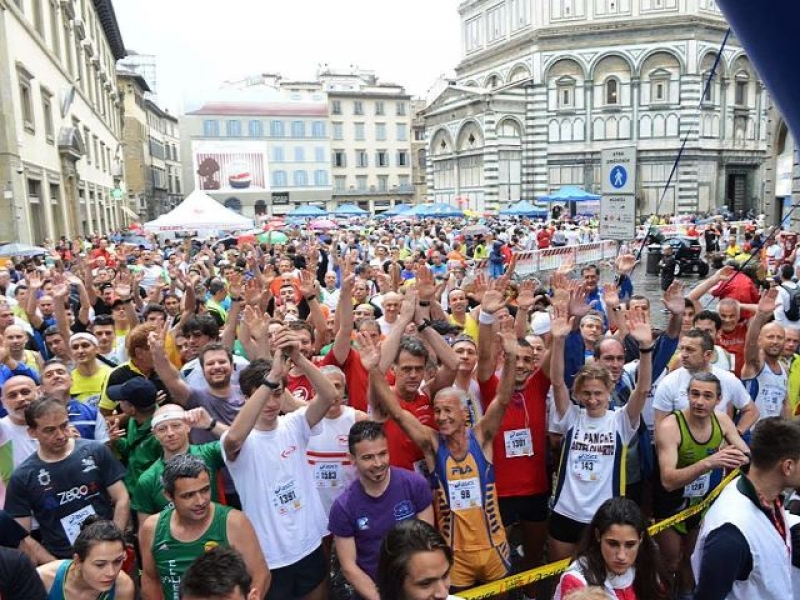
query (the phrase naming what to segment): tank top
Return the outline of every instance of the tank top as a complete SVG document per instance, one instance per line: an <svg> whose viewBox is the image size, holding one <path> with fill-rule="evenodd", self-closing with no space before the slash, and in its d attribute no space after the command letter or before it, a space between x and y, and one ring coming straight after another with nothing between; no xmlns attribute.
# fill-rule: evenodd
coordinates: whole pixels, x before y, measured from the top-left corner
<svg viewBox="0 0 800 600"><path fill-rule="evenodd" d="M718 419L715 414L711 412L712 428L710 438L704 442L697 441L694 437L685 418L683 411L674 411L677 420L681 436L681 440L678 449L678 455L677 468L684 468L692 465L717 452L724 440L724 436ZM721 482L722 476L722 469L715 469L702 475L684 487L682 494L684 500L684 506L697 504Z"/></svg>
<svg viewBox="0 0 800 600"><path fill-rule="evenodd" d="M218 546L229 546L229 541L227 537L227 518L232 508L214 503L214 513L210 524L206 531L195 541L185 542L176 539L171 535L170 525L171 517L174 507L161 512L157 522L151 547L151 551L159 576L162 581L162 587L164 600L179 600L179 586L182 575L192 562L211 548Z"/></svg>
<svg viewBox="0 0 800 600"><path fill-rule="evenodd" d="M357 475L349 459L348 437L350 429L355 422L356 412L352 407L346 406L339 417L334 419L323 418L320 424L322 429L321 433L310 437L306 450L308 462L317 491L324 508L326 516L330 514L333 503L349 484L356 479Z"/></svg>
<svg viewBox="0 0 800 600"><path fill-rule="evenodd" d="M769 365L765 362L760 372L755 378L744 381L745 387L759 410L759 420L770 417L781 417L784 402L788 389L788 375L783 365L779 365L779 373L773 372Z"/></svg>
<svg viewBox="0 0 800 600"><path fill-rule="evenodd" d="M449 451L444 436L440 435L434 474L438 525L453 551L471 551L484 550L505 545L506 537L499 511L495 480L494 467L486 458L471 427L467 430L468 448L466 456L458 461Z"/></svg>
<svg viewBox="0 0 800 600"><path fill-rule="evenodd" d="M67 600L66 595L66 579L69 568L73 561L70 559L61 562L58 568L50 590L46 600ZM115 600L115 589L116 585L115 583L109 591L101 593L96 600Z"/></svg>

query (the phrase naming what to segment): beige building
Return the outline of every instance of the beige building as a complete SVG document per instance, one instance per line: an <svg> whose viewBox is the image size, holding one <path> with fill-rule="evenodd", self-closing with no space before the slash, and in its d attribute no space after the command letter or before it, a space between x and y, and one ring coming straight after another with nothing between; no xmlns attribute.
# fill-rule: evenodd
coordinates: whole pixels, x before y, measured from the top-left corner
<svg viewBox="0 0 800 600"><path fill-rule="evenodd" d="M62 235L71 236L108 232L127 223L119 197L123 174L119 141L122 135L121 103L116 84L115 62L126 54L111 0L0 0L0 186L3 193L0 204L7 218L0 220L0 239L39 243Z"/></svg>
<svg viewBox="0 0 800 600"><path fill-rule="evenodd" d="M400 203L411 203L414 193L414 187L412 182L411 123L413 115L410 98L402 86L379 82L374 73L353 68L346 72L333 71L325 67L318 74L318 79L328 96L331 131L331 173L333 177L333 197L335 204L353 203L370 212L380 212Z"/></svg>
<svg viewBox="0 0 800 600"><path fill-rule="evenodd" d="M577 185L597 192L601 183L600 157L602 149L636 146L635 191L640 215L714 211L720 205L744 211L758 203L766 144L767 93L739 42L731 35L719 62L714 80L705 87L729 25L712 0L465 0L458 5L462 31L462 58L456 69L457 77L443 85L424 111L428 144L428 194L437 200L477 210L494 209L520 199L534 200L565 185ZM683 157L671 183L667 184L675 159L685 139Z"/></svg>
<svg viewBox="0 0 800 600"><path fill-rule="evenodd" d="M769 108L767 130L768 159L765 165L764 188L763 192L764 204L762 209L770 224L782 223L782 228L800 230L800 211L791 209L793 202L800 198L800 166L798 162L797 145L785 121L772 103Z"/></svg>
<svg viewBox="0 0 800 600"><path fill-rule="evenodd" d="M413 203L424 203L427 199L427 177L426 173L427 163L427 141L425 135L425 121L423 112L426 105L425 101L420 99L416 99L411 102L412 108L412 133L411 150L412 172L412 183L414 188Z"/></svg>

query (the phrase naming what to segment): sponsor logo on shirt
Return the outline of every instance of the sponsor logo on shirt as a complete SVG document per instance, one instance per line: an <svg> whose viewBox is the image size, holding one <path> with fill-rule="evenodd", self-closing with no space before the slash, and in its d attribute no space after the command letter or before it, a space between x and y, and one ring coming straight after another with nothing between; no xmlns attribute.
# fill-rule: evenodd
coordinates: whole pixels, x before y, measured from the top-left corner
<svg viewBox="0 0 800 600"><path fill-rule="evenodd" d="M87 485L76 486L64 491L57 492L58 501L61 506L87 497L91 495L95 495L97 490L97 484L93 482Z"/></svg>
<svg viewBox="0 0 800 600"><path fill-rule="evenodd" d="M44 487L49 485L51 480L49 472L45 468L41 468L38 474L38 481L40 485Z"/></svg>
<svg viewBox="0 0 800 600"><path fill-rule="evenodd" d="M363 517L359 517L356 521L356 525L359 531L364 531L369 529L369 518L365 516Z"/></svg>
<svg viewBox="0 0 800 600"><path fill-rule="evenodd" d="M93 457L90 456L82 459L83 471L85 474L93 470L97 470L98 468L95 462Z"/></svg>
<svg viewBox="0 0 800 600"><path fill-rule="evenodd" d="M287 458L297 450L296 446L292 445L285 449L281 452L281 457L285 459Z"/></svg>
<svg viewBox="0 0 800 600"><path fill-rule="evenodd" d="M400 521L408 519L413 517L415 513L411 501L407 500L404 500L394 506L394 517L396 521Z"/></svg>

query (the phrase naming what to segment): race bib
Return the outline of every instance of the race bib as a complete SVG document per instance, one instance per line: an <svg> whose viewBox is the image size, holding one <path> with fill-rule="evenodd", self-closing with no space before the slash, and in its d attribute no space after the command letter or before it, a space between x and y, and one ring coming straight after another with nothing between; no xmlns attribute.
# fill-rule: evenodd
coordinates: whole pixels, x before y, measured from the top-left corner
<svg viewBox="0 0 800 600"><path fill-rule="evenodd" d="M599 454L588 452L575 453L571 467L573 475L580 481L587 482L594 482L602 479L602 471L604 464Z"/></svg>
<svg viewBox="0 0 800 600"><path fill-rule="evenodd" d="M74 545L76 539L81 529L81 525L88 516L96 514L92 505L88 505L75 512L62 518L61 523L65 533L70 542L71 545Z"/></svg>
<svg viewBox="0 0 800 600"><path fill-rule="evenodd" d="M683 497L688 499L705 497L704 496L709 492L711 472L702 475L692 482L684 487Z"/></svg>
<svg viewBox="0 0 800 600"><path fill-rule="evenodd" d="M315 483L317 488L334 488L342 485L342 479L341 475L342 467L341 463L333 463L319 462L314 465L314 475Z"/></svg>
<svg viewBox="0 0 800 600"><path fill-rule="evenodd" d="M296 481L292 478L284 481L272 488L272 497L271 499L273 507L282 517L300 509L303 504Z"/></svg>
<svg viewBox="0 0 800 600"><path fill-rule="evenodd" d="M760 407L761 411L761 418L772 417L777 417L781 415L785 396L785 390L783 390L771 387L768 387L762 390L762 403Z"/></svg>
<svg viewBox="0 0 800 600"><path fill-rule="evenodd" d="M505 449L506 457L510 458L522 456L534 456L531 432L529 428L521 429L511 430L504 432Z"/></svg>
<svg viewBox="0 0 800 600"><path fill-rule="evenodd" d="M453 481L449 481L448 485L450 500L450 509L456 511L482 506L482 497L479 478L475 477Z"/></svg>

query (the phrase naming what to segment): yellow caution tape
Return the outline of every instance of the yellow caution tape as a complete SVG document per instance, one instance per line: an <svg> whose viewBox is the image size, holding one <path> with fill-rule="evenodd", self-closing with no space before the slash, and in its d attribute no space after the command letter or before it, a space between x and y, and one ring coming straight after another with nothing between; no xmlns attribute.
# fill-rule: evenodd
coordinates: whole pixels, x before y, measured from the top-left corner
<svg viewBox="0 0 800 600"><path fill-rule="evenodd" d="M565 559L560 561L552 563L467 590L458 592L458 597L467 600L485 600L531 584L564 572L572 561L572 559ZM657 523L647 529L650 534L655 535L705 510L716 498L727 484L731 482L739 473L738 469L727 475L719 485L704 499L699 503L686 509L675 515Z"/></svg>

